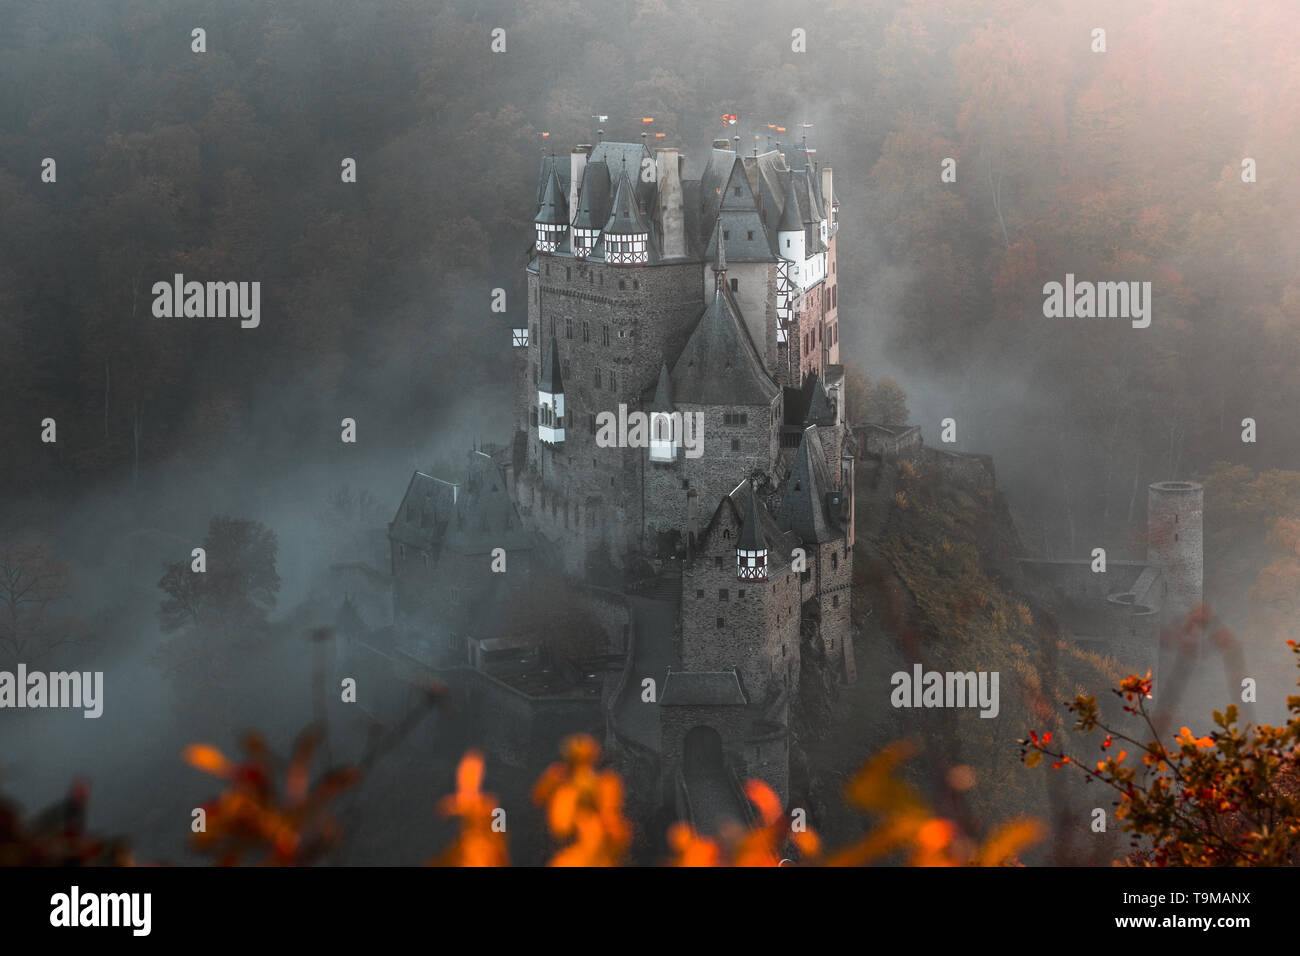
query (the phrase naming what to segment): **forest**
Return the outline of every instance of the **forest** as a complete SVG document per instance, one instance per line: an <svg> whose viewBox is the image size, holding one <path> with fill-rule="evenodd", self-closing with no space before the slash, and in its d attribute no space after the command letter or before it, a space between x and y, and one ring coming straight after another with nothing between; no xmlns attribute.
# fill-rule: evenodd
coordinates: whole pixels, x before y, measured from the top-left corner
<svg viewBox="0 0 1300 956"><path fill-rule="evenodd" d="M1141 556L1146 485L1171 478L1206 482L1206 596L1246 645L1289 688L1285 648L1300 599L1300 278L1300 183L1287 171L1300 149L1300 9L1284 0L1239 6L1202 0L969 0L825 0L792 7L772 0L529 0L228 0L0 2L0 602L0 657L94 640L196 690L180 707L196 719L260 716L251 686L224 694L243 652L267 640L268 615L308 599L322 554L340 560L392 516L409 470L454 462L475 442L507 439L511 431L510 320L520 312L539 158L600 136L632 142L646 130L683 149L696 176L713 138L737 136L741 151L801 135L836 172L844 361L863 417L915 422L935 445L941 419L956 418L957 449L992 454L1019 545L1038 557L1080 557L1096 546ZM1010 635L1031 671L1039 618L979 566L989 528L942 529L938 516L958 494L902 474L898 487L914 510L882 519L888 568L865 567L867 593L879 596L887 575L939 596L925 609L934 628L951 630L945 587L973 579L994 596L977 642ZM1043 286L1068 277L1150 284L1150 324L1046 317ZM176 277L260 284L260 322L156 315L153 285ZM234 603L187 592L175 533L254 556L260 581ZM346 458L338 440L340 419L356 420L362 458ZM1062 730L1069 718L1016 704L1016 719ZM36 578L35 600L19 609L14 569ZM190 763L223 775L226 760L199 750ZM985 743L1004 768L1016 748L1010 738ZM512 305L504 317L489 308L497 287ZM568 758L584 768L594 760L584 742ZM1097 666L1094 694L1118 677ZM153 823L135 807L111 819ZM37 778L48 792L65 767ZM874 781L902 760L887 753Z"/></svg>

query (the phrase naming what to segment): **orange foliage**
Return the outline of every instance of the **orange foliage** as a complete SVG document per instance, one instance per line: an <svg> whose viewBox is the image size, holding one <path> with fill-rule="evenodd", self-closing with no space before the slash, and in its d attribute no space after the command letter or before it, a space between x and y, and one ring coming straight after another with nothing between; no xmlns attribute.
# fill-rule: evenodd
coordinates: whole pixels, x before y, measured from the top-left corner
<svg viewBox="0 0 1300 956"><path fill-rule="evenodd" d="M471 751L462 758L456 774L457 790L439 803L438 812L444 816L457 817L461 822L461 831L456 841L439 857L430 863L441 866L493 867L509 865L504 831L494 830L494 812L497 808L496 796L481 791L485 765L484 758L476 751Z"/></svg>
<svg viewBox="0 0 1300 956"><path fill-rule="evenodd" d="M549 833L558 841L571 841L557 852L548 863L552 866L617 866L630 844L630 827L622 812L623 786L618 773L594 769L601 752L597 742L587 734L567 738L562 747L564 761L550 766L534 788L534 801L546 806Z"/></svg>
<svg viewBox="0 0 1300 956"><path fill-rule="evenodd" d="M330 801L360 780L360 771L351 767L327 771L314 787L309 782L309 766L323 733L314 726L299 737L288 767L283 795L279 794L273 780L273 757L260 737L249 733L242 742L249 758L241 764L230 761L214 746L196 744L185 748L185 759L191 766L228 781L228 786L215 800L204 804L205 828L191 836L198 851L212 854L219 865L238 865L251 856L254 862L273 865L299 865L311 862L336 845L341 833L328 808Z"/></svg>
<svg viewBox="0 0 1300 956"><path fill-rule="evenodd" d="M994 866L1014 864L1017 853L1042 839L1044 830L1036 820L1015 820L1003 825L980 845L964 834L953 821L935 817L910 787L895 777L896 768L911 754L906 744L895 744L885 748L862 767L848 785L847 796L851 805L876 815L880 821L876 828L860 841L832 855L827 863L833 866L857 866L879 861L901 853L910 866Z"/></svg>

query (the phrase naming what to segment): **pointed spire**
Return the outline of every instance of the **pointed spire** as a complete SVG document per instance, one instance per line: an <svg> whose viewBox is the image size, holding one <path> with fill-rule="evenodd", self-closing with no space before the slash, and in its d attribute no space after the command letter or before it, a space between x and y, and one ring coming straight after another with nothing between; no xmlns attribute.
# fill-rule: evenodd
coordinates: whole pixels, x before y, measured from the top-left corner
<svg viewBox="0 0 1300 956"><path fill-rule="evenodd" d="M832 540L835 533L825 511L824 493L832 487L826 472L827 464L816 426L808 426L804 431L782 494L776 518L781 528L794 531L804 542L819 543Z"/></svg>
<svg viewBox="0 0 1300 956"><path fill-rule="evenodd" d="M540 206L534 221L535 223L568 227L569 223L568 205L564 190L561 186L556 170L553 165Z"/></svg>
<svg viewBox="0 0 1300 956"><path fill-rule="evenodd" d="M607 219L605 208L608 202L610 186L608 168L604 162L596 162L588 165L585 169L577 203L577 208L572 225L579 229L602 229Z"/></svg>
<svg viewBox="0 0 1300 956"><path fill-rule="evenodd" d="M715 297L719 295L725 282L725 275L727 268L724 239L720 216L716 226L717 236L716 253L713 268L715 279Z"/></svg>
<svg viewBox="0 0 1300 956"><path fill-rule="evenodd" d="M810 375L809 384L812 391L804 424L831 425L835 424L836 415L835 410L829 395L820 377L815 372Z"/></svg>
<svg viewBox="0 0 1300 956"><path fill-rule="evenodd" d="M661 367L651 410L672 412L673 407L671 389L671 380L668 365L664 362Z"/></svg>
<svg viewBox="0 0 1300 956"><path fill-rule="evenodd" d="M759 522L757 507L757 488L751 479L745 519L738 541L738 549L746 551L766 551L768 547L763 531Z"/></svg>
<svg viewBox="0 0 1300 956"><path fill-rule="evenodd" d="M784 203L778 227L778 232L802 232L804 228L794 184L794 173L792 169L787 176Z"/></svg>
<svg viewBox="0 0 1300 956"><path fill-rule="evenodd" d="M649 230L640 212L633 187L627 175L624 158L624 167L620 173L609 219L603 230L607 235L640 235L647 234Z"/></svg>
<svg viewBox="0 0 1300 956"><path fill-rule="evenodd" d="M558 353L558 341L554 333L551 338L550 348L544 359L542 372L538 388L542 392L553 394L563 394L563 388L560 359Z"/></svg>

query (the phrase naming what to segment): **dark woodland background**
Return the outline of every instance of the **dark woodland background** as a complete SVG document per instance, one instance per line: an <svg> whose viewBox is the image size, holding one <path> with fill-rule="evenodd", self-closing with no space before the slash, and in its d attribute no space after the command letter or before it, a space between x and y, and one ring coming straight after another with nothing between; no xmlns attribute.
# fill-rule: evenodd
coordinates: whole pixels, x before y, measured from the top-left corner
<svg viewBox="0 0 1300 956"><path fill-rule="evenodd" d="M895 378L931 445L945 416L958 419L958 449L991 453L1025 547L1045 556L1083 556L1093 547L1138 553L1148 481L1205 478L1208 594L1244 633L1269 641L1300 599L1300 568L1282 522L1300 512L1300 278L1300 182L1292 169L1300 148L1300 11L1285 1L1236 6L1202 0L1071 2L1008 0L809 3L534 0L530 3L315 0L0 3L0 5L0 539L41 542L63 574L58 606L112 663L148 669L158 642L158 541L171 539L179 561L220 513L261 521L278 536L281 608L309 598L323 553L339 554L391 517L412 468L455 467L469 444L511 434L509 317L489 312L491 289L506 287L518 309L540 151L594 141L594 114L607 114L606 139L635 140L647 115L697 174L712 137L739 133L743 150L771 123L801 129L836 173L844 362L872 382ZM245 331L236 320L153 318L151 285L180 271L188 279L262 282L262 325ZM1042 284L1078 278L1153 282L1153 324L1042 318ZM47 794L90 761L80 719L21 742L0 737L0 761L25 793ZM169 704L142 691L130 724L158 750L121 761L170 762L197 724L169 728ZM147 828L155 820L109 783L108 820ZM357 419L359 444L339 443L341 418ZM957 183L940 184L940 161L958 159ZM358 183L340 183L342 158L358 160ZM190 29L206 28L208 53L190 52ZM57 159L58 184L40 182L42 158ZM1090 52L1090 30L1106 28L1108 53ZM1258 443L1241 443L1242 418L1258 421ZM506 29L507 52L488 52L493 27ZM44 417L57 419L57 444L39 441ZM807 54L790 51L793 28L807 30ZM1242 158L1257 160L1258 182L1242 183Z"/></svg>

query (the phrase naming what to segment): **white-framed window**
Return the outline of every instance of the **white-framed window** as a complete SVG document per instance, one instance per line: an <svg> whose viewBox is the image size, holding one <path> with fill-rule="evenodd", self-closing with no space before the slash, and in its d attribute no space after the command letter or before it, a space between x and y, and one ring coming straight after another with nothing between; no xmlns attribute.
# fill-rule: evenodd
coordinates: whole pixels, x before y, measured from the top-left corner
<svg viewBox="0 0 1300 956"><path fill-rule="evenodd" d="M572 235L573 241L573 253L576 258L584 259L589 255L597 241L600 230L596 229L583 229L574 227Z"/></svg>
<svg viewBox="0 0 1300 956"><path fill-rule="evenodd" d="M557 251L568 226L544 223L536 223L537 243L537 248L539 252L553 253Z"/></svg>
<svg viewBox="0 0 1300 956"><path fill-rule="evenodd" d="M605 240L606 261L612 264L645 264L648 260L648 234L632 234L628 235L606 235Z"/></svg>

